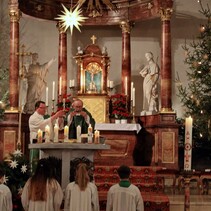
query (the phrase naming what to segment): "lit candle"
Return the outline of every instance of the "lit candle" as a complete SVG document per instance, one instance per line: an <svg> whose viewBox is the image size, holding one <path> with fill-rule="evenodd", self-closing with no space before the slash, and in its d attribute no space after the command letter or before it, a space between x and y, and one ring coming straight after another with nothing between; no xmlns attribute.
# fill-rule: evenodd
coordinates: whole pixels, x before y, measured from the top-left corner
<svg viewBox="0 0 211 211"><path fill-rule="evenodd" d="M48 106L48 87L46 87L46 106Z"/></svg>
<svg viewBox="0 0 211 211"><path fill-rule="evenodd" d="M69 131L69 127L66 125L64 128L64 142L67 142L68 141Z"/></svg>
<svg viewBox="0 0 211 211"><path fill-rule="evenodd" d="M100 133L97 129L94 134L95 135L94 139L94 143L97 144L99 144L100 134Z"/></svg>
<svg viewBox="0 0 211 211"><path fill-rule="evenodd" d="M59 128L57 124L55 124L54 129L54 142L58 142L58 136Z"/></svg>
<svg viewBox="0 0 211 211"><path fill-rule="evenodd" d="M88 143L92 143L92 139L93 133L92 135L93 130L91 124L89 124L88 131Z"/></svg>
<svg viewBox="0 0 211 211"><path fill-rule="evenodd" d="M131 82L131 102L133 99L133 82Z"/></svg>
<svg viewBox="0 0 211 211"><path fill-rule="evenodd" d="M52 95L52 99L54 102L55 98L55 81L53 81Z"/></svg>
<svg viewBox="0 0 211 211"><path fill-rule="evenodd" d="M193 119L191 117L187 117L189 118L186 118L185 125L185 140L184 157L184 170L191 170L192 151L192 129Z"/></svg>
<svg viewBox="0 0 211 211"><path fill-rule="evenodd" d="M76 130L76 134L77 142L80 143L81 143L81 127L82 126L78 125Z"/></svg>
<svg viewBox="0 0 211 211"><path fill-rule="evenodd" d="M135 106L135 88L133 88L133 99L132 97L133 101L133 106Z"/></svg>
<svg viewBox="0 0 211 211"><path fill-rule="evenodd" d="M45 142L50 142L50 127L51 126L47 125L45 127Z"/></svg>
<svg viewBox="0 0 211 211"><path fill-rule="evenodd" d="M127 91L128 83L127 85L128 81L127 79L129 78L125 77L125 95L129 94L128 93L128 89Z"/></svg>
<svg viewBox="0 0 211 211"><path fill-rule="evenodd" d="M38 143L42 143L42 138L43 134L42 130L38 129L37 138Z"/></svg>
<svg viewBox="0 0 211 211"><path fill-rule="evenodd" d="M62 77L60 75L59 82L59 95L61 95L62 85Z"/></svg>

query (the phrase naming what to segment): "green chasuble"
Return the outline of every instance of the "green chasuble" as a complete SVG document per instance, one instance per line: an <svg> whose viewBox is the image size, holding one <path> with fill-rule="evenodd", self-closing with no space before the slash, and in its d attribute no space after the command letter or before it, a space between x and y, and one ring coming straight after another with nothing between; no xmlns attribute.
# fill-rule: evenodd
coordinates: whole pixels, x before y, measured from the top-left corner
<svg viewBox="0 0 211 211"><path fill-rule="evenodd" d="M88 126L89 126L86 122L83 116L81 115L77 115L79 116L74 116L72 121L69 127L69 139L76 139L76 129L79 124L81 127L81 132L82 134L86 134L88 131ZM91 123L93 130L95 125L95 121L92 117L91 113L90 113L84 108L83 107L82 111L85 111L90 118L90 125ZM70 111L70 112L71 113L73 110Z"/></svg>

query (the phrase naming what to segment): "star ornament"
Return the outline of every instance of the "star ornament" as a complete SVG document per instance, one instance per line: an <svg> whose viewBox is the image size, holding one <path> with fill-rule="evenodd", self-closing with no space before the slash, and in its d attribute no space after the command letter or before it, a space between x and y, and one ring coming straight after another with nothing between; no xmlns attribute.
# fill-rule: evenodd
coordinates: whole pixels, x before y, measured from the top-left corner
<svg viewBox="0 0 211 211"><path fill-rule="evenodd" d="M78 5L72 12L72 8L71 7L69 11L62 3L62 6L64 10L63 12L62 10L63 15L58 15L60 16L54 19L58 19L62 24L62 28L64 28L65 32L70 26L71 36L72 34L74 25L81 33L81 31L79 27L82 25L80 22L84 22L87 18L82 16L82 10L81 10Z"/></svg>

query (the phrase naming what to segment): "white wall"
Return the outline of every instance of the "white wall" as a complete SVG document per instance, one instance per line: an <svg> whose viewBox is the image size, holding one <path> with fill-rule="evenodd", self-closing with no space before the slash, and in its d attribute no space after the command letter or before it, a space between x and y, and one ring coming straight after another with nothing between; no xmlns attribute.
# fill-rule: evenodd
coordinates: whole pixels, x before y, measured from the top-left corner
<svg viewBox="0 0 211 211"><path fill-rule="evenodd" d="M186 83L186 73L187 67L184 63L184 53L182 47L186 38L187 43L199 34L199 26L206 21L203 16L199 11L200 7L196 0L174 0L174 12L171 19L172 52L172 107L177 113L179 118L182 114L183 110L181 106L180 101L176 94L177 91L175 82L175 77L178 71L183 83ZM74 28L73 35L72 37L68 31L68 79L76 78L76 67L75 62L72 58L75 54L77 50L77 46L84 48L91 43L90 37L94 34L97 38L97 44L102 47L106 46L111 59L111 63L109 75L109 79L114 81L116 85L120 84L121 76L121 59L122 37L121 30L119 26L92 27L88 26L81 26L81 33ZM136 23L131 32L131 59L132 79L134 80L136 88L136 114L138 115L142 108L142 86L143 80L139 74L140 68L146 64L144 56L145 52L149 51L153 52L155 58L158 58L158 62L160 66L161 53L160 49L161 41L161 22L159 18ZM21 44L25 45L28 51L39 53L40 63L43 63L49 60L53 57L58 57L58 31L56 27L56 23L52 21L37 20L23 15L20 22L20 30ZM47 76L48 87L50 87L53 80L57 80L58 61L50 67L50 72ZM208 2L210 5L210 0L203 0L205 6ZM52 96L50 92L48 96Z"/></svg>

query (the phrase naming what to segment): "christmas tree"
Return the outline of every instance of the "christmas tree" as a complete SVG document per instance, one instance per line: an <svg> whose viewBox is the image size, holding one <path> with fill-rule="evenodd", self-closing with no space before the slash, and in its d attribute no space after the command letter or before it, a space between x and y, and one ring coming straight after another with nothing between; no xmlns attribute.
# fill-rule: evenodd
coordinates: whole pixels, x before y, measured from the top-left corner
<svg viewBox="0 0 211 211"><path fill-rule="evenodd" d="M186 72L187 74L188 82L187 86L182 85L180 81L179 75L177 76L178 94L182 104L185 108L185 115L193 118L194 125L193 126L193 140L207 140L211 141L211 11L208 3L205 8L200 0L199 2L200 8L199 12L202 13L206 20L206 22L202 25L200 25L200 30L199 35L196 40L191 41L189 44L184 43L186 44L182 47L185 51L185 64L187 64L189 68Z"/></svg>

